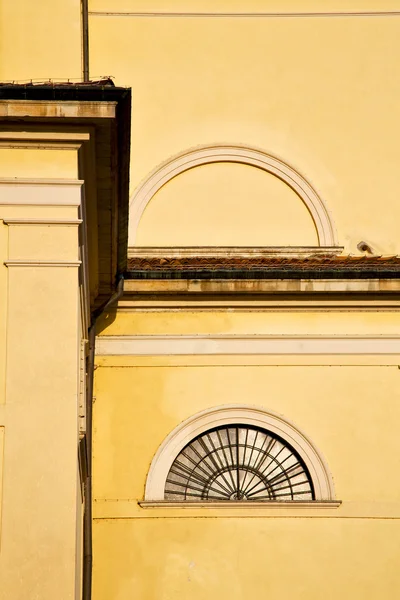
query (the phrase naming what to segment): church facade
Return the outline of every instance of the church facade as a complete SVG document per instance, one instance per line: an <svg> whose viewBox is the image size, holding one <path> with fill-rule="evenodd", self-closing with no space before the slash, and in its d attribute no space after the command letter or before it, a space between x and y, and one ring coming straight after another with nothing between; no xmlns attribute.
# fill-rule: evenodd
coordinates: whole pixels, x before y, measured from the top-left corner
<svg viewBox="0 0 400 600"><path fill-rule="evenodd" d="M33 8L8 5L0 79L0 203L2 263L0 440L2 445L2 475L0 568L4 598L123 600L242 599L252 596L305 600L338 597L363 600L395 597L400 585L398 569L400 507L399 456L400 257L398 184L399 88L396 76L400 12L397 2L298 2L267 0L169 1L97 0L48 3L43 0Z"/></svg>

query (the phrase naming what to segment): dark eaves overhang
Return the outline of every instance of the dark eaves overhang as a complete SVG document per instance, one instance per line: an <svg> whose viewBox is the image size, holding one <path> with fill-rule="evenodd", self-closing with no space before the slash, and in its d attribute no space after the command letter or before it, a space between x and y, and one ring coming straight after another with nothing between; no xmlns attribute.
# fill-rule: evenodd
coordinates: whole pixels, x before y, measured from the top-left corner
<svg viewBox="0 0 400 600"><path fill-rule="evenodd" d="M62 83L20 84L0 83L0 118L2 131L12 130L16 126L23 127L25 131L51 131L63 127L75 132L84 127L93 130L94 147L86 150L84 160L79 159L79 176L82 180L88 171L88 166L82 164L90 162L93 182L90 187L85 180L86 194L91 197L87 201L97 204L94 210L88 213L88 235L91 239L88 244L91 268L96 270L96 289L92 296L92 308L99 306L114 291L117 277L126 271L129 206L129 185L131 110L131 89L116 87L110 79L83 83Z"/></svg>

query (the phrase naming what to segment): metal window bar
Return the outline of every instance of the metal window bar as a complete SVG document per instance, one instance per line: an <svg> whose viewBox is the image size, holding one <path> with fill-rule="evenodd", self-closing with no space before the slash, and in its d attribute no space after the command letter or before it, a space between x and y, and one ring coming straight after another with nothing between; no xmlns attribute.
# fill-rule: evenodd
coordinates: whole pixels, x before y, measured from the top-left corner
<svg viewBox="0 0 400 600"><path fill-rule="evenodd" d="M213 428L198 436L183 448L172 464L166 480L164 500L182 501L186 500L211 501L263 501L314 500L315 496L311 476L304 462L297 452L285 441L275 434L263 429L241 424Z"/></svg>

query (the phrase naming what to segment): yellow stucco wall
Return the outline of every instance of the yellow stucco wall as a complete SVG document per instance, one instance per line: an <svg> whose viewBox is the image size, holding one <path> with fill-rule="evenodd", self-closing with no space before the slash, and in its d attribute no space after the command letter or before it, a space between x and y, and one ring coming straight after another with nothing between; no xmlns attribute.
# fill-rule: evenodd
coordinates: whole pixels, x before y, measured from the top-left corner
<svg viewBox="0 0 400 600"><path fill-rule="evenodd" d="M395 356L371 355L311 356L298 355L97 356L94 434L94 539L95 543L94 594L100 600L129 598L134 591L143 599L214 598L244 598L250 595L279 594L283 599L328 597L365 598L390 597L400 584L395 560L399 538L397 521L400 509L399 486L393 474L399 467L398 417L399 372ZM240 511L221 509L140 508L147 474L154 454L167 435L184 420L202 410L226 404L255 406L283 415L309 437L324 457L333 476L336 496L342 503L339 508L300 511L247 508ZM199 334L352 335L396 334L398 314L365 312L173 311L125 311L106 315L99 325L101 339L110 336Z"/></svg>
<svg viewBox="0 0 400 600"><path fill-rule="evenodd" d="M1 367L0 374L0 386L1 392L0 403L4 405L5 399L5 382L6 360L6 339L7 317L7 269L3 263L0 267L0 283L2 292L0 296L0 363ZM0 227L0 242L1 246L0 255L3 260L7 256L8 236L8 229L3 223Z"/></svg>
<svg viewBox="0 0 400 600"><path fill-rule="evenodd" d="M144 212L140 222L136 242L137 246L200 246L204 245L225 246L234 246L239 243L246 246L277 246L281 245L312 246L318 245L317 232L308 210L291 188L276 177L253 167L228 163L218 163L199 167L188 171L175 178L156 193ZM174 223L179 214L179 227Z"/></svg>
<svg viewBox="0 0 400 600"><path fill-rule="evenodd" d="M275 596L286 599L313 600L343 598L375 600L379 598L392 598L399 586L397 563L398 541L398 524L390 521L318 519L268 519L250 518L234 519L221 517L217 519L164 519L161 528L158 519L128 521L118 520L95 523L94 532L97 546L105 549L97 559L97 571L103 570L103 577L95 580L95 598L131 598L134 593L140 598L153 600L189 598L197 600L208 598L242 600L250 595Z"/></svg>
<svg viewBox="0 0 400 600"><path fill-rule="evenodd" d="M324 312L306 311L294 308L289 311L269 311L260 309L246 310L209 310L202 312L193 309L177 310L158 310L150 313L145 310L125 311L111 311L104 314L98 322L99 335L116 336L126 335L167 334L173 335L184 334L212 334L216 333L239 334L332 334L336 333L355 334L397 334L400 330L400 315L396 312L383 311L374 313L368 312L340 312L333 310Z"/></svg>
<svg viewBox="0 0 400 600"><path fill-rule="evenodd" d="M400 584L396 561L399 539L400 495L395 472L399 469L397 432L399 383L398 357L384 354L298 355L176 355L98 355L94 411L94 596L96 600L127 599L134 595L144 600L219 599L278 596L285 600L335 598L370 600L395 597ZM90 0L90 72L110 74L133 89L131 196L158 166L195 146L230 145L258 149L283 161L303 175L327 205L345 253L358 253L357 242L367 240L378 254L399 253L398 225L399 213L397 172L399 120L394 117L400 93L396 72L400 21L395 15L356 15L357 11L396 11L398 2L357 1L349 2L222 0L147 2L139 0ZM230 509L141 508L147 473L157 448L175 427L201 410L225 404L253 404L282 415L306 433L324 457L332 474L340 507L302 511L247 508L241 512ZM136 246L249 245L317 245L315 229L307 210L293 191L270 174L243 164L204 164L172 178L152 197L138 224ZM107 314L99 324L99 339L110 337L188 335L398 336L399 324L397 311L300 310L270 311L254 307L250 310L181 308L146 310L145 301L131 312L128 300L121 310Z"/></svg>
<svg viewBox="0 0 400 600"><path fill-rule="evenodd" d="M329 14L341 11L381 11L398 9L397 2L323 2L261 2L184 3L172 0L152 5L132 0L113 2L91 0L90 5L90 73L111 73L120 85L128 85L133 89L131 186L133 191L156 166L178 153L202 144L240 144L261 149L290 164L310 182L326 202L336 224L339 241L346 251L357 252L357 242L367 240L379 254L400 252L397 230L399 212L397 175L399 122L395 117L400 91L396 76L399 26L397 16L340 16ZM220 226L226 217L229 190L223 177L215 182L212 167L207 167L199 174L181 175L159 192L143 221L138 243L158 245L151 225L158 220L168 232L160 235L159 244L188 242L176 211L163 206L178 190L182 197L172 201L173 208L194 201L193 218L204 203L212 203L214 220L194 235L194 243L215 244ZM283 17L275 16L212 17L206 13L225 12L240 13L319 12L324 15ZM254 179L250 190L241 194L242 202L268 202L274 216L273 202ZM246 187L247 169L235 164L236 197ZM248 243L248 230L245 226L243 236L237 231L223 238L242 246ZM283 231L281 245L291 243ZM205 14L198 16L185 16L185 11ZM141 12L155 11L155 16L144 16ZM387 209L375 211L381 201ZM200 188L192 195L192 187L198 183ZM259 209L263 219L266 210L264 205ZM162 17L168 11L179 15ZM264 243L268 244L268 225ZM234 212L239 221L242 214Z"/></svg>
<svg viewBox="0 0 400 600"><path fill-rule="evenodd" d="M242 357L241 364L220 364L218 357L213 357L196 364L196 358L189 357L176 366L173 357L154 367L151 357L134 366L129 362L119 366L108 366L104 359L96 375L96 453L97 457L95 495L100 498L142 499L147 470L158 447L167 435L183 420L207 408L225 404L247 404L260 406L283 415L306 433L325 456L333 473L338 498L348 501L398 501L399 486L397 481L390 478L390 473L398 467L399 442L396 438L398 386L399 376L397 366L359 366L345 363L333 365L326 358L326 366L312 364L296 366L282 364L280 357L275 357L275 365L252 364L246 364L246 357ZM370 474L374 473L374 486L370 484Z"/></svg>
<svg viewBox="0 0 400 600"><path fill-rule="evenodd" d="M42 598L48 600L58 597L73 599L80 586L80 548L77 541L82 500L77 466L79 372L78 367L78 349L81 338L78 271L79 245L77 224L80 189L77 179L77 150L55 150L16 142L0 149L1 162L0 173L1 265L0 344L1 360L0 383L1 395L0 428L4 438L4 448L0 452L2 477L0 573L1 582L0 597L6 599Z"/></svg>
<svg viewBox="0 0 400 600"><path fill-rule="evenodd" d="M142 598L240 598L250 594L280 593L282 598L321 598L321 586L328 589L328 597L363 598L390 597L400 584L396 562L399 532L396 519L399 509L398 482L392 475L398 468L397 412L398 366L357 366L345 364L334 366L272 366L220 365L215 359L209 364L171 366L171 360L155 368L150 357L143 366L134 366L126 362L118 368L109 366L106 358L96 374L95 433L95 598L130 598L133 590ZM146 474L156 449L170 431L184 419L202 409L224 403L250 403L277 411L300 426L324 454L334 477L337 496L344 504L338 509L322 513L316 509L295 517L289 511L278 516L248 509L245 515L226 515L225 509L199 510L193 517L176 509L173 519L166 509L139 509L136 502L143 498Z"/></svg>
<svg viewBox="0 0 400 600"><path fill-rule="evenodd" d="M0 148L0 177L9 178L14 178L18 177L27 178L59 178L72 179L77 177L78 163L77 154L76 150L56 149L46 149L39 153L36 148L13 147L15 148Z"/></svg>
<svg viewBox="0 0 400 600"><path fill-rule="evenodd" d="M396 598L400 584L398 569L399 521L398 358L391 356L193 356L189 357L149 356L98 357L96 374L94 472L94 600L140 600L227 599L274 595L289 600ZM197 145L236 144L257 148L288 163L309 181L330 209L341 246L355 254L358 241L367 240L378 254L400 253L398 183L399 96L398 63L399 17L383 11L399 11L398 0L329 0L322 5L316 0L192 0L153 0L89 0L90 77L115 76L115 83L133 88L131 193L162 162ZM1 225L0 230L0 405L0 432L4 434L3 484L1 510L0 595L5 600L79 598L80 556L76 533L80 495L76 469L79 321L78 283L75 268L5 267L5 260L28 258L77 261L78 241L69 229ZM151 459L166 435L184 419L205 408L226 403L251 403L282 414L306 432L327 460L341 505L338 509L276 512L260 509L239 514L220 510L186 512L139 508ZM315 232L306 211L292 191L265 173L243 165L206 165L171 180L151 201L138 228L139 245L219 244L315 244ZM103 322L101 335L238 333L395 335L400 331L397 312L243 312L223 311L122 312ZM79 0L2 1L0 11L0 80L80 78L82 73L81 6ZM76 152L2 147L0 151L0 178L77 178ZM0 219L77 219L77 207L41 205L42 188L27 192L28 204L0 206ZM338 15L336 11L382 11L379 15ZM288 11L324 14L278 16Z"/></svg>
<svg viewBox="0 0 400 600"><path fill-rule="evenodd" d="M80 79L82 74L81 15L81 4L79 0L38 0L33 3L25 0L18 0L11 2L7 0L1 0L0 5L0 81L32 80L42 82L51 79L55 80Z"/></svg>

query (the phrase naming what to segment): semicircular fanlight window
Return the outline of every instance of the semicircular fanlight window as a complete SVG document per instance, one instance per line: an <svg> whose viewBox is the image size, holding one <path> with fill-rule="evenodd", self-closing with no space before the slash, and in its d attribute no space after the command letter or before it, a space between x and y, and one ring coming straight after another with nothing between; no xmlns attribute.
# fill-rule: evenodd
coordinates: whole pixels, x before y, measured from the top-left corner
<svg viewBox="0 0 400 600"><path fill-rule="evenodd" d="M314 500L312 480L306 466L295 450L281 438L265 430L245 425L231 425L213 429L201 434L184 447L174 461L167 476L165 488L165 500L176 501L189 500L196 501L226 501L230 500L243 501L271 501Z"/></svg>

